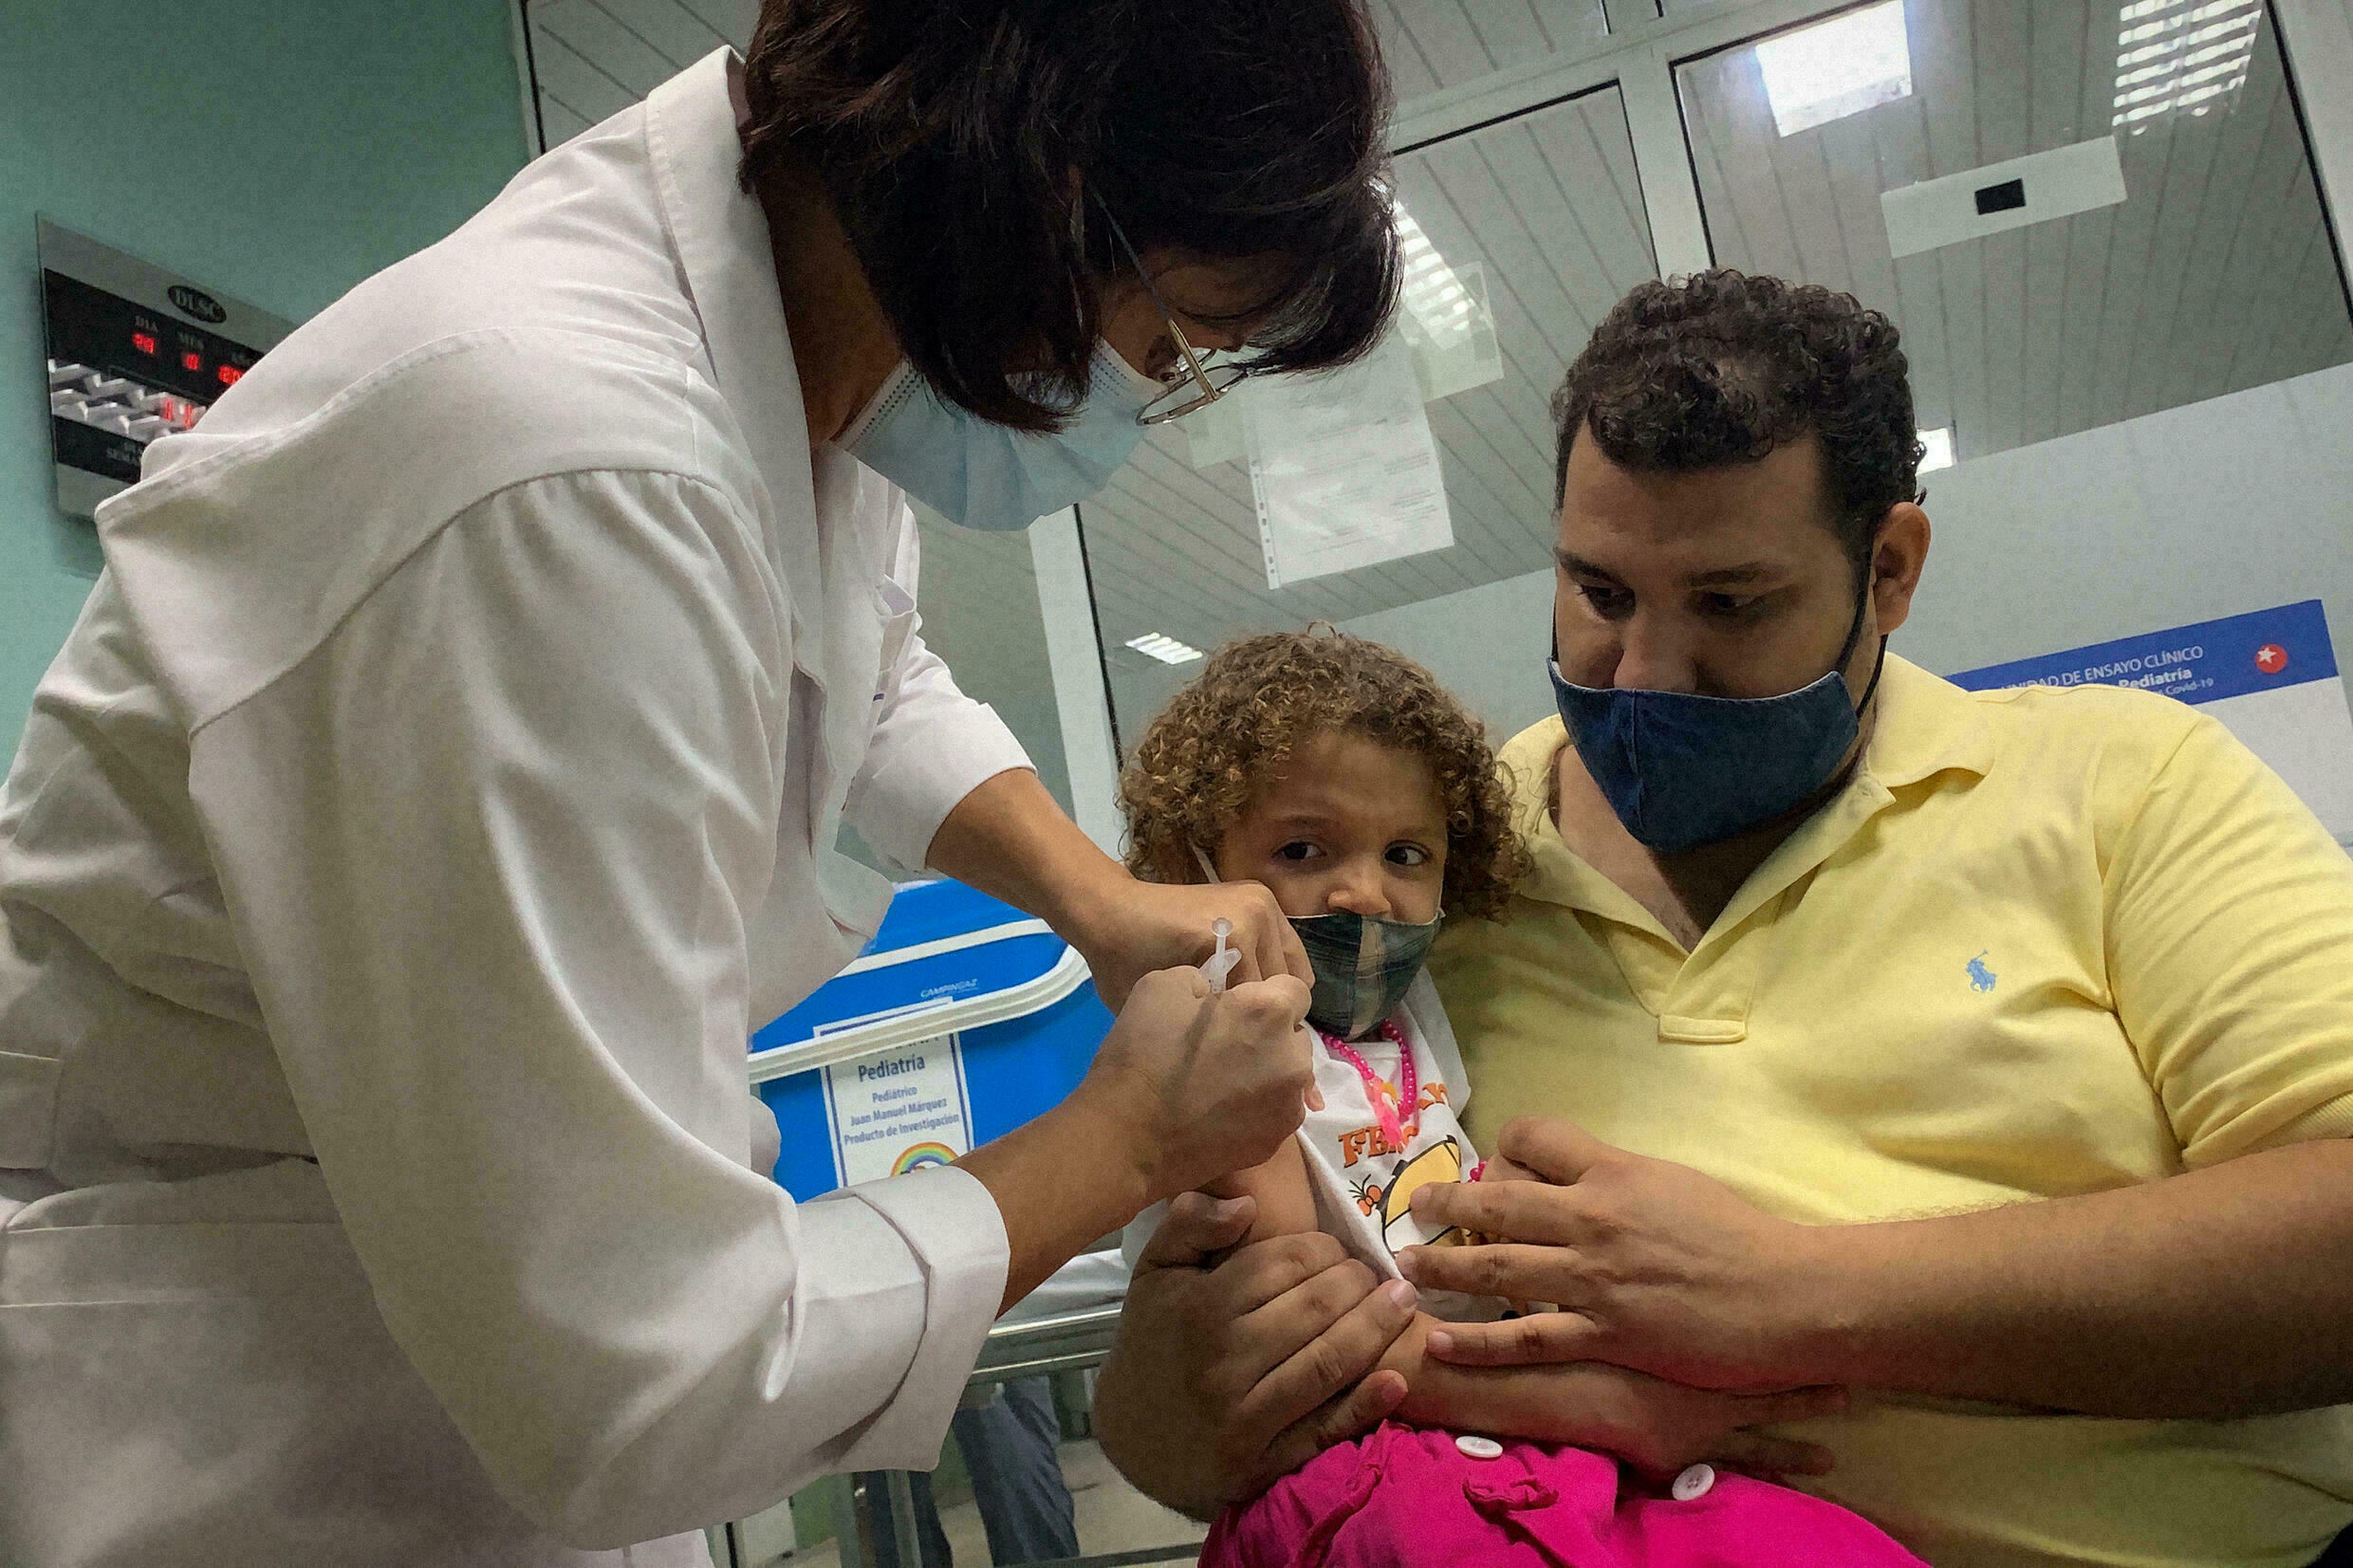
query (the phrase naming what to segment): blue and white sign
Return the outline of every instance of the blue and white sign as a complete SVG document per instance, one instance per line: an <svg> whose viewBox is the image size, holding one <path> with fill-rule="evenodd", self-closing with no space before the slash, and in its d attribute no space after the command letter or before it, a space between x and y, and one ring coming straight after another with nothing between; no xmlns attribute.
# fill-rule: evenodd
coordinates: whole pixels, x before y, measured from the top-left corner
<svg viewBox="0 0 2353 1568"><path fill-rule="evenodd" d="M951 1164L974 1147L960 1039L952 1031L823 1066L827 1121L837 1179L843 1187L902 1174L927 1166Z"/></svg>
<svg viewBox="0 0 2353 1568"><path fill-rule="evenodd" d="M1954 683L1972 691L2028 685L2116 685L2158 692L2203 708L2282 776L2341 841L2353 840L2353 722L2321 602L2316 600L1954 674Z"/></svg>

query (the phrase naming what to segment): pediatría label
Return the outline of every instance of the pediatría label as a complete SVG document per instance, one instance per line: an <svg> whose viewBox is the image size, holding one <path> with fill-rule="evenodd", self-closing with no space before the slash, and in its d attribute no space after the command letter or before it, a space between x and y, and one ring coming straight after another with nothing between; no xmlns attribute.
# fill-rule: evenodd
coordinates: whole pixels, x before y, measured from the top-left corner
<svg viewBox="0 0 2353 1568"><path fill-rule="evenodd" d="M950 1162L972 1150L973 1138L959 1037L952 1032L824 1067L825 1104L838 1180L846 1187Z"/></svg>

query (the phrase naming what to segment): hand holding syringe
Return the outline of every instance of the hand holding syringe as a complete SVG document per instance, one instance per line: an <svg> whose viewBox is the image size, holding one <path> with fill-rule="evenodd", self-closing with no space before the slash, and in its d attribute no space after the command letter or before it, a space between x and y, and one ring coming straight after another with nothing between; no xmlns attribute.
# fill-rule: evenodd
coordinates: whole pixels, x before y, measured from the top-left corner
<svg viewBox="0 0 2353 1568"><path fill-rule="evenodd" d="M1229 974L1242 962L1242 951L1228 945L1232 934L1232 922L1220 916L1213 921L1212 930L1215 944L1213 955L1199 966L1199 971L1207 981L1210 993L1214 996L1225 992ZM1306 1088L1306 1101L1309 1111L1322 1111L1325 1105L1319 1088L1311 1079Z"/></svg>

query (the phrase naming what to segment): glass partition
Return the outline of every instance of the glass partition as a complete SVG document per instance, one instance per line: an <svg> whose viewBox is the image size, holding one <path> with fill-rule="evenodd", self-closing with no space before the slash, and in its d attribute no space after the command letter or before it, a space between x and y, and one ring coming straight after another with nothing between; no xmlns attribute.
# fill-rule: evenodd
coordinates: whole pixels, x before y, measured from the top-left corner
<svg viewBox="0 0 2353 1568"><path fill-rule="evenodd" d="M1889 313L1902 330L1924 437L1962 461L2283 379L2353 360L2353 324L2271 19L2261 0L1885 0L1679 65L1677 83L1710 239L1718 263L1827 285Z"/></svg>
<svg viewBox="0 0 2353 1568"><path fill-rule="evenodd" d="M1327 620L1395 643L1451 679L1446 656L1493 606L1480 599L1406 624L1398 615L1444 596L1492 590L1549 570L1553 451L1548 398L1600 316L1634 283L1657 273L1623 103L1612 86L1400 155L1395 175L1410 267L1399 330L1413 346L1454 541L1446 548L1270 588L1239 414L1222 405L1155 431L1140 453L1081 513L1119 733L1129 747L1161 705L1199 669L1194 657L1236 636ZM1499 726L1523 719L1514 707L1462 693ZM1541 630L1531 630L1528 674L1540 686ZM1478 333L1450 336L1462 319L1480 323Z"/></svg>

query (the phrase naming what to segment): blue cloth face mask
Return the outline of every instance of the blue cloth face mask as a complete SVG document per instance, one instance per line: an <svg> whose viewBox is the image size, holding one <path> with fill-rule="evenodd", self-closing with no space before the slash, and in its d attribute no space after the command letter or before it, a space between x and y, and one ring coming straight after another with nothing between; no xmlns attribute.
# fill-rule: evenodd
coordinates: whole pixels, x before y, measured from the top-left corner
<svg viewBox="0 0 2353 1568"><path fill-rule="evenodd" d="M996 530L1019 529L1092 495L1125 463L1145 434L1137 417L1166 387L1130 367L1107 343L1098 342L1086 401L1060 433L1033 434L1000 426L945 401L903 360L838 442L851 455L944 516L971 527Z"/></svg>
<svg viewBox="0 0 2353 1568"><path fill-rule="evenodd" d="M1585 768L1631 837L1657 853L1673 854L1726 840L1801 807L1830 780L1859 735L1859 716L1877 686L1887 641L1882 636L1873 675L1860 702L1851 701L1842 673L1862 632L1865 601L1859 601L1853 625L1829 673L1800 690L1774 698L1736 699L1671 692L1582 687L1565 680L1555 658L1547 660L1559 712Z"/></svg>
<svg viewBox="0 0 2353 1568"><path fill-rule="evenodd" d="M1341 911L1312 917L1288 917L1308 958L1313 980L1307 1022L1325 1033L1349 1042L1364 1037L1394 1012L1423 966L1444 919L1442 911L1429 922L1417 924ZM1195 843L1192 852L1210 883L1222 881L1208 853Z"/></svg>

